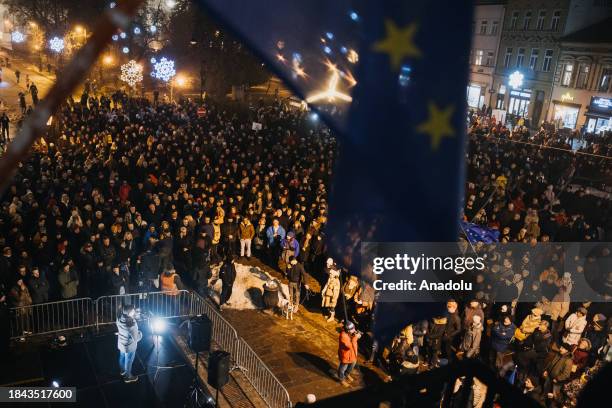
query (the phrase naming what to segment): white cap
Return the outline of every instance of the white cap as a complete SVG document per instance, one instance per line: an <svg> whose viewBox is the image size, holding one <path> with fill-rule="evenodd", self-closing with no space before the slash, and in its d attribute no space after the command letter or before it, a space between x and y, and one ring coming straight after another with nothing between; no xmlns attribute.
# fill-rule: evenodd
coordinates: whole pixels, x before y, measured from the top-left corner
<svg viewBox="0 0 612 408"><path fill-rule="evenodd" d="M308 404L312 404L316 402L316 396L313 394L307 394L306 397L306 403Z"/></svg>

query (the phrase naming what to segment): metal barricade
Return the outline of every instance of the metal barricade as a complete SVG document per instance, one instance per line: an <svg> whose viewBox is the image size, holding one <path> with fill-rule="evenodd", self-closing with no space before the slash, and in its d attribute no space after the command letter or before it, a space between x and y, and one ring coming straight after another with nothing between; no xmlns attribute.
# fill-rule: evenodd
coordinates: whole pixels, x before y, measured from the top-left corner
<svg viewBox="0 0 612 408"><path fill-rule="evenodd" d="M253 350L244 339L239 338L236 344L236 353L233 355L238 366L242 369L245 376L264 401L272 408L287 408L292 406L288 391Z"/></svg>
<svg viewBox="0 0 612 408"><path fill-rule="evenodd" d="M94 301L90 298L78 298L63 301L43 303L20 307L10 309L10 334L11 338L18 338L24 336L48 334L62 331L92 327L96 325L96 313Z"/></svg>
<svg viewBox="0 0 612 408"><path fill-rule="evenodd" d="M39 304L11 309L10 336L14 338L25 336L47 334L69 330L100 326L114 323L122 306L130 304L144 312L144 317L153 316L165 318L188 317L199 315L206 315L212 321L212 340L219 348L231 353L235 365L241 369L244 375L265 402L272 408L287 408L292 406L287 390L252 349L210 301L195 292L182 290L173 295L162 292L139 293L120 295L103 296L94 301L90 298L83 298Z"/></svg>
<svg viewBox="0 0 612 408"><path fill-rule="evenodd" d="M193 293L191 311L191 316L204 315L210 319L212 324L212 340L222 349L233 355L235 355L238 334L232 325L220 314L215 306L208 300L196 293Z"/></svg>
<svg viewBox="0 0 612 408"><path fill-rule="evenodd" d="M220 348L230 353L235 365L242 370L243 374L265 402L272 408L289 408L292 404L287 390L246 342L244 339L240 338L232 325L222 316L214 305L197 293L193 293L191 315L205 315L212 321L212 340Z"/></svg>
<svg viewBox="0 0 612 408"><path fill-rule="evenodd" d="M152 292L105 296L99 297L96 301L96 326L115 323L121 308L125 305L132 305L143 313L143 317L153 316L165 318L184 317L190 315L191 297L191 293L186 290L180 290L174 296L164 292Z"/></svg>

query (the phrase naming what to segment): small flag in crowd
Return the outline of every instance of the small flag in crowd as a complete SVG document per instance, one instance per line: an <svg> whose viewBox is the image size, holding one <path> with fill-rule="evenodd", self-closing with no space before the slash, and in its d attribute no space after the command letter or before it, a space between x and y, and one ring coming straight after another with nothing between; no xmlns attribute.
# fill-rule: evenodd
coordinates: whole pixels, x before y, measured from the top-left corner
<svg viewBox="0 0 612 408"><path fill-rule="evenodd" d="M491 243L498 242L500 233L499 230L478 225L477 224L464 221L461 221L461 225L462 229L470 243L481 242L489 244Z"/></svg>
<svg viewBox="0 0 612 408"><path fill-rule="evenodd" d="M466 92L473 3L452 0L428 1L381 0L356 2L345 0L270 0L260 1L238 0L200 0L209 10L243 39L297 94L316 108L338 134L340 145L339 157L334 171L327 230L330 248L340 262L348 266L351 273L359 273L361 241L390 242L455 242L458 238L460 199L463 194L466 114ZM438 313L440 306L434 303L419 305L382 303L377 305L375 329L379 340L386 342L409 322Z"/></svg>

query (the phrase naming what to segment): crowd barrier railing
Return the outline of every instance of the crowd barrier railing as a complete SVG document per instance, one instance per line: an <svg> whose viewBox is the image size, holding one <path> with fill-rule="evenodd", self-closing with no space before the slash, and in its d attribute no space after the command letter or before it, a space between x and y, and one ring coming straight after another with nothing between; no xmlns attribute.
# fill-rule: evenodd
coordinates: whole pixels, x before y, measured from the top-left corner
<svg viewBox="0 0 612 408"><path fill-rule="evenodd" d="M95 300L88 298L81 298L14 308L10 309L10 332L11 338L49 334L78 329L95 328L114 323L122 306L131 305L141 310L143 318L154 317L166 318L187 317L206 315L212 322L212 340L219 348L231 353L234 366L240 369L246 378L270 408L288 408L292 406L288 391L247 343L238 334L234 327L223 317L212 302L196 293L185 290L181 290L172 295L165 292L153 292L103 296Z"/></svg>
<svg viewBox="0 0 612 408"><path fill-rule="evenodd" d="M171 295L166 292L151 292L135 293L120 295L112 295L99 297L96 301L96 328L108 324L115 323L120 309L125 305L131 305L140 310L142 318L155 317L165 318L186 317L192 315L191 310L192 293L186 290L180 290Z"/></svg>
<svg viewBox="0 0 612 408"><path fill-rule="evenodd" d="M92 327L96 326L96 313L95 302L90 298L79 298L68 300L36 304L22 307L12 308L9 314L10 338L18 338L31 335L40 335L53 333L76 329Z"/></svg>

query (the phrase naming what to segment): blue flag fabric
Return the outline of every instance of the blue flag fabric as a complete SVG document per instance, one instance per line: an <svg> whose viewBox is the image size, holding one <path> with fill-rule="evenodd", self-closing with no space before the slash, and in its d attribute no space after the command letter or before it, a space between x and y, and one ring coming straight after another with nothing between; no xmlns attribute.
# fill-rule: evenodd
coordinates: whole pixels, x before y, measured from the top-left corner
<svg viewBox="0 0 612 408"><path fill-rule="evenodd" d="M473 6L471 2L451 0L430 1L380 0L355 3L343 0L261 0L200 0L210 11L242 37L295 92L327 115L328 124L340 134L340 152L334 173L327 230L331 250L340 262L348 266L351 273L360 274L360 242L367 241L457 242L461 199L463 193L466 115L466 93ZM441 313L439 304L380 303L376 310L375 329L379 340L386 342L409 322ZM295 52L300 54L307 77L295 75L295 66L287 63L287 58ZM343 97L314 99L318 91L329 91L334 87ZM355 63L348 61L348 48L358 53Z"/></svg>
<svg viewBox="0 0 612 408"><path fill-rule="evenodd" d="M494 229L481 226L477 224L464 221L462 221L461 225L466 237L471 243L478 242L483 242L488 244L498 242L500 233L499 230Z"/></svg>

